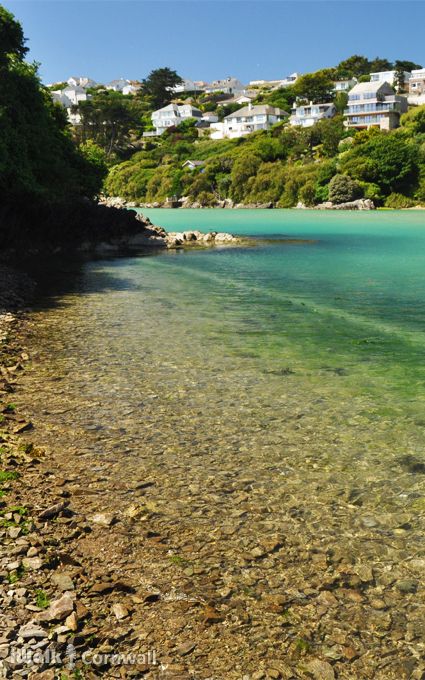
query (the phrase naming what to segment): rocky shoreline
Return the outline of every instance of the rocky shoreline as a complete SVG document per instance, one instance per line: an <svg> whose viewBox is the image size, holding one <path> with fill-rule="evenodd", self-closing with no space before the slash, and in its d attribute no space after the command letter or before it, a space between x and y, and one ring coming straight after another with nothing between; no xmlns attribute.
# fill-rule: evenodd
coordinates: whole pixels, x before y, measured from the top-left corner
<svg viewBox="0 0 425 680"><path fill-rule="evenodd" d="M2 277L13 296L12 308L1 315L1 366L0 565L0 677L36 680L117 678L246 680L358 680L423 680L425 672L422 577L425 561L419 542L414 556L406 556L403 537L410 529L405 522L395 529L379 528L386 542L373 560L357 555L335 537L325 542L315 520L309 529L303 518L309 507L301 507L289 491L283 515L263 505L264 495L250 476L208 480L211 488L197 489L193 480L179 500L172 525L158 506L158 493L166 488L160 473L122 479L120 484L113 483L112 464L98 456L88 460L77 451L43 450L37 442L37 428L16 406L26 370L33 360L32 336L35 320L15 308L24 305L34 286L9 269ZM363 535L373 551L378 536L374 518L366 514L360 531L355 518L364 511L357 496L347 490L347 498L329 498L329 506L350 507L353 517L352 533ZM192 506L199 514L205 504L220 503L224 492L229 524L208 526L204 533L196 532L187 514ZM401 559L391 567L385 551L390 544ZM256 522L264 522L264 536L251 535ZM222 561L224 553L233 566L232 570ZM243 535L243 520L248 515L247 532ZM242 532L241 544L235 534Z"/></svg>
<svg viewBox="0 0 425 680"><path fill-rule="evenodd" d="M185 196L180 199L149 203L143 202L127 201L120 197L101 197L100 204L110 207L131 209L138 208L145 208L149 209L162 208L179 209L177 208L192 209L228 209L241 210L264 209L275 209L277 206L272 202L268 202L264 203L260 202L246 204L240 203L236 203L231 199L218 200L212 205L205 206L196 201L192 201ZM323 210L375 210L375 206L372 200L368 199L358 199L347 203L334 204L330 201L313 206L307 206L303 203L298 203L295 209Z"/></svg>

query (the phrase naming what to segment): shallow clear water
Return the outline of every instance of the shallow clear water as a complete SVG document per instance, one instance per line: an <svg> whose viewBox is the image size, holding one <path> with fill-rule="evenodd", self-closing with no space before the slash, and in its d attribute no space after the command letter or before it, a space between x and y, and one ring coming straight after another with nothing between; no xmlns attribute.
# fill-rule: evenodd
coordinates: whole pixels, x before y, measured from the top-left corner
<svg viewBox="0 0 425 680"><path fill-rule="evenodd" d="M74 279L72 291L47 295L34 316L35 370L25 377L27 392L22 396L44 442L52 448L59 445L110 470L105 489L126 478L155 477L156 485L149 491L165 526L175 526L182 546L189 540L193 554L199 556L213 526L224 531L203 559L220 566L220 574L236 574L244 553L266 537L285 528L288 555L295 550L299 589L311 570L310 557L297 544L330 548L353 562L366 562L400 575L412 556L425 556L424 530L425 338L425 214L421 212L323 213L284 211L146 211L151 220L170 229L199 228L262 236L257 247L169 252L155 256L86 263ZM257 569L263 590L280 588L278 568L272 558ZM284 242L287 236L308 240L304 243ZM48 411L50 428L42 424Z"/></svg>

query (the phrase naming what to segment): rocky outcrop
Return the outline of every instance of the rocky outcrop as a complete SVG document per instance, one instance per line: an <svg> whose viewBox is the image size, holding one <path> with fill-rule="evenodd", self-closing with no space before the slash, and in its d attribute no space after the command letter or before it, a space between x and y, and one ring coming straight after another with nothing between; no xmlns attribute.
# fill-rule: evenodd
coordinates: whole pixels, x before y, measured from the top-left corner
<svg viewBox="0 0 425 680"><path fill-rule="evenodd" d="M354 201L339 204L335 204L329 201L313 206L306 206L304 203L300 202L297 204L296 209L304 209L327 210L375 210L375 205L371 199L366 199L362 198Z"/></svg>
<svg viewBox="0 0 425 680"><path fill-rule="evenodd" d="M270 209L276 206L271 202L235 203L231 198L221 199L216 199L213 204L205 205L186 196L173 201L153 202L141 202L127 201L120 197L101 197L100 202L104 206L119 208L136 208L136 207L149 209L156 208L171 208L200 209L204 208L237 209Z"/></svg>
<svg viewBox="0 0 425 680"><path fill-rule="evenodd" d="M177 232L169 232L165 238L168 249L194 246L203 247L208 247L220 245L236 245L241 244L243 240L229 233L221 232L211 232L205 233L195 230L191 231Z"/></svg>

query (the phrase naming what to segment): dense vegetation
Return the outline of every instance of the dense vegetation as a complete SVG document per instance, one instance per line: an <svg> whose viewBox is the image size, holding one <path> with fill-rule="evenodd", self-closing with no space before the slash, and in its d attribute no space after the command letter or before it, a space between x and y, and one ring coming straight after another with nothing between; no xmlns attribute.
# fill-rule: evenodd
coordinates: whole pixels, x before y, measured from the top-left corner
<svg viewBox="0 0 425 680"><path fill-rule="evenodd" d="M142 129L128 131L126 151L115 157L104 186L108 195L119 195L129 200L144 202L162 202L168 197L185 197L204 206L212 206L225 199L238 203L270 203L279 207L293 207L300 201L309 206L328 200L338 203L361 197L370 198L378 205L393 207L407 207L425 201L425 107L416 107L402 117L401 128L390 132L346 130L342 115L347 99L346 93L336 94L333 88L334 80L354 77L367 81L370 71L392 69L398 71L410 70L421 65L406 61L391 62L378 57L371 61L356 54L335 67L303 75L291 86L271 91L259 89L255 103L267 103L289 111L296 98L317 101L334 101L338 112L336 118L321 121L312 128L303 129L291 127L288 123L278 123L271 131L261 131L240 139L217 141L199 135L194 121L187 121L165 133L158 139L143 142ZM216 111L220 118L241 106L237 104L220 105L226 95L220 94L186 93L182 96L204 111ZM196 169L182 168L187 159L203 161ZM143 91L134 99L144 106L146 119L146 95Z"/></svg>
<svg viewBox="0 0 425 680"><path fill-rule="evenodd" d="M80 145L76 145L63 108L52 101L50 92L40 84L36 66L24 62L27 51L21 26L8 11L0 6L0 251L13 249L23 255L30 246L56 247L61 245L78 246L83 242L94 242L139 232L141 227L129 212L105 208L90 200L98 195L107 171L107 153L90 138Z"/></svg>
<svg viewBox="0 0 425 680"><path fill-rule="evenodd" d="M0 6L0 189L3 201L54 200L81 195L90 196L99 190L98 168L78 150L73 142L63 109L53 103L48 92L41 86L35 66L25 63L24 58L26 51L21 27L5 9Z"/></svg>
<svg viewBox="0 0 425 680"><path fill-rule="evenodd" d="M238 203L260 203L292 208L300 201L310 206L328 200L342 202L363 196L388 207L405 207L425 201L425 107L414 108L402 117L401 127L393 132L368 131L354 132L345 129L342 114L346 101L345 95L334 95L333 80L355 76L366 80L370 71L383 69L408 70L421 65L403 61L393 63L378 57L372 61L356 54L333 68L304 75L292 86L272 91L259 89L256 103L265 102L289 111L296 97L321 101L335 100L339 115L307 129L293 128L287 122L277 124L269 131L258 132L241 139L213 141L207 135L200 136L194 120L188 120L155 139L143 138L143 132L151 127L151 111L173 99L171 88L182 80L177 73L166 67L150 72L137 96L126 96L100 87L93 90L91 99L78 105L82 123L71 132L62 108L52 102L50 94L40 83L36 67L25 62L26 48L22 28L9 12L0 6L0 215L2 226L13 221L19 212L36 228L42 216L55 214L59 206L73 205L83 197L89 199L97 195L108 172L102 188L106 193L142 202L162 202L168 197L185 197L204 206L212 206L225 199ZM172 101L190 101L203 111L216 111L220 119L240 106L224 102L226 95L219 93L185 93ZM193 170L182 166L189 159L203 162ZM56 220L50 219L50 236L56 228ZM9 233L2 231L1 244L7 239Z"/></svg>
<svg viewBox="0 0 425 680"><path fill-rule="evenodd" d="M176 128L166 132L158 141L147 143L145 149L134 154L129 160L111 167L105 186L107 193L131 200L151 202L160 202L171 196L185 196L206 206L212 206L218 201L229 198L238 203L272 203L280 207L293 207L300 201L310 206L329 199L339 203L359 197L372 198L379 206L404 207L425 201L425 107L417 107L402 117L402 126L393 132L381 132L375 129L355 133L345 130L341 116L322 121L313 127L305 129L294 128L284 123L277 124L272 130L255 133L241 139L216 141L198 137L193 121L187 121ZM193 170L181 167L187 159L203 161L203 165Z"/></svg>

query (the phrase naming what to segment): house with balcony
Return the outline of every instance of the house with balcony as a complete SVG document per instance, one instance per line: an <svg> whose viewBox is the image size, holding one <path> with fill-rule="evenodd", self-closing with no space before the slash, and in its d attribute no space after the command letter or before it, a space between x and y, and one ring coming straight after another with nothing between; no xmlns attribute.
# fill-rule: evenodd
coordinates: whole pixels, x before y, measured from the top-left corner
<svg viewBox="0 0 425 680"><path fill-rule="evenodd" d="M305 128L311 127L321 120L334 117L336 113L336 107L332 102L317 104L311 102L307 104L296 103L291 112L291 115L289 121L292 126L297 126Z"/></svg>
<svg viewBox="0 0 425 680"><path fill-rule="evenodd" d="M268 105L254 105L250 104L225 117L222 123L212 123L211 128L212 132L211 139L235 138L239 138L260 130L269 130L274 124L287 118L288 113L279 108Z"/></svg>
<svg viewBox="0 0 425 680"><path fill-rule="evenodd" d="M409 95L420 95L425 94L425 69L415 69L417 70L412 70L411 75L409 79Z"/></svg>
<svg viewBox="0 0 425 680"><path fill-rule="evenodd" d="M370 82L376 83L377 82L381 83L386 82L395 88L396 85L397 73L396 69L391 71L376 72L370 74ZM404 74L404 87L407 91L409 84L409 80L412 73L405 71Z"/></svg>
<svg viewBox="0 0 425 680"><path fill-rule="evenodd" d="M367 129L371 127L378 127L382 130L390 130L399 126L400 115L408 110L407 98L401 95L396 95L391 85L387 82L376 81L367 83L359 83L349 92L348 99L348 104L344 114L346 127L357 129Z"/></svg>
<svg viewBox="0 0 425 680"><path fill-rule="evenodd" d="M151 119L156 131L155 135L161 135L167 129L178 125L185 120L192 118L200 120L202 119L202 112L198 109L189 104L179 105L172 103L152 113Z"/></svg>

